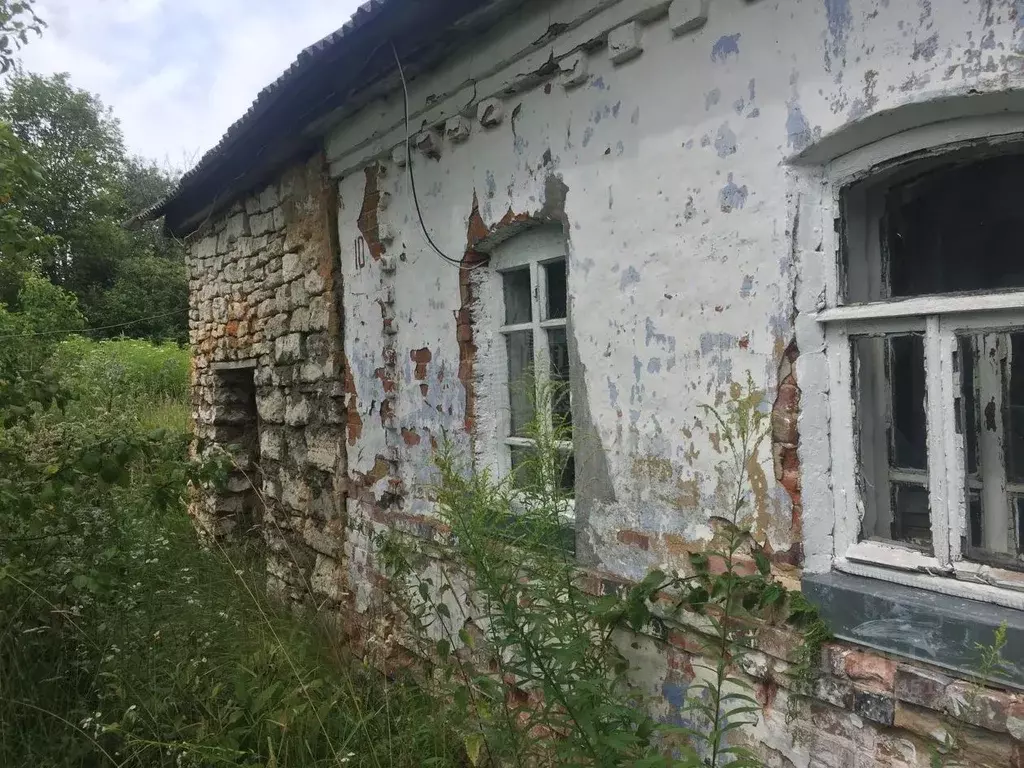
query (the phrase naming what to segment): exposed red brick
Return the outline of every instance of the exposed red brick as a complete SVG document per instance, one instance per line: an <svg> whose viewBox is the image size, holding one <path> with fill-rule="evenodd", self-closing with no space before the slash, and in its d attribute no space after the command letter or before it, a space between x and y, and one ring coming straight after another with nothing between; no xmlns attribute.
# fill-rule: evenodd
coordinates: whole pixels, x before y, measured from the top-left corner
<svg viewBox="0 0 1024 768"><path fill-rule="evenodd" d="M225 326L225 335L232 337L236 336L238 332L239 322L236 320L232 320L227 322Z"/></svg>
<svg viewBox="0 0 1024 768"><path fill-rule="evenodd" d="M415 379L422 380L426 378L427 368L427 364L432 360L432 355L429 349L425 347L420 349L410 350L410 356L411 360L416 363L414 374Z"/></svg>
<svg viewBox="0 0 1024 768"><path fill-rule="evenodd" d="M896 662L877 654L851 651L845 654L843 661L843 670L846 676L853 680L868 683L888 691L892 691L894 687L894 679L896 671Z"/></svg>
<svg viewBox="0 0 1024 768"><path fill-rule="evenodd" d="M347 437L349 445L354 445L361 437L363 424L357 408L357 394L351 367L346 357L343 362L344 368L343 388L346 395L346 412Z"/></svg>
<svg viewBox="0 0 1024 768"><path fill-rule="evenodd" d="M394 413L393 405L391 400L385 399L381 401L380 408L380 416L382 425L386 423Z"/></svg>
<svg viewBox="0 0 1024 768"><path fill-rule="evenodd" d="M637 531L627 530L620 530L617 534L617 540L621 543L636 547L645 550L649 550L650 546L650 539L648 535Z"/></svg>
<svg viewBox="0 0 1024 768"><path fill-rule="evenodd" d="M800 353L795 340L784 350L778 369L779 387L772 411L772 447L776 478L791 498L790 547L788 553L778 553L787 561L797 566L802 559L802 505L801 470L798 451L799 445L798 420L801 394L795 375L795 364Z"/></svg>
<svg viewBox="0 0 1024 768"><path fill-rule="evenodd" d="M357 222L358 227L366 244L368 252L374 260L379 260L383 254L385 249L380 241L378 215L379 197L377 167L376 163L371 163L364 169L366 180L363 203Z"/></svg>
<svg viewBox="0 0 1024 768"><path fill-rule="evenodd" d="M668 631L667 639L668 643L673 646L681 649L691 654L699 655L707 653L701 642L690 632L672 629Z"/></svg>
<svg viewBox="0 0 1024 768"><path fill-rule="evenodd" d="M374 374L381 382L383 391L386 393L394 392L396 387L396 383L386 368L382 367L375 369Z"/></svg>
<svg viewBox="0 0 1024 768"><path fill-rule="evenodd" d="M421 438L419 434L413 430L403 427L401 430L402 437L406 445L411 446L417 445L421 442Z"/></svg>

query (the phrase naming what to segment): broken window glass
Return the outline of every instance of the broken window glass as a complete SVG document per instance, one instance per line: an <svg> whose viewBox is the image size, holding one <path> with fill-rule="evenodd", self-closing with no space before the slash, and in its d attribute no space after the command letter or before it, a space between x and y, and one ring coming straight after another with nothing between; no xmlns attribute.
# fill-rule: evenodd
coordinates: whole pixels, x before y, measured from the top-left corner
<svg viewBox="0 0 1024 768"><path fill-rule="evenodd" d="M925 375L923 337L919 334L891 334L883 336L853 337L856 408L860 439L859 464L864 512L862 523L862 538L895 541L925 551L931 551L931 536L927 469Z"/></svg>

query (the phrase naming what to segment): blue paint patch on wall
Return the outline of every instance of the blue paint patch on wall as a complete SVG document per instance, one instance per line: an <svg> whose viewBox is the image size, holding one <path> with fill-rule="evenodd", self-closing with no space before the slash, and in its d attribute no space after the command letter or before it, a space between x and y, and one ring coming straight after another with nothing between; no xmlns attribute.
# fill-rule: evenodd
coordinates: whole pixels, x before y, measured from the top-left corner
<svg viewBox="0 0 1024 768"><path fill-rule="evenodd" d="M669 704L678 710L685 705L686 687L677 683L665 681L662 685L662 696Z"/></svg>
<svg viewBox="0 0 1024 768"><path fill-rule="evenodd" d="M803 150L812 142L812 131L799 105L795 99L791 99L787 104L787 118L786 123L787 145L798 152Z"/></svg>
<svg viewBox="0 0 1024 768"><path fill-rule="evenodd" d="M824 0L830 45L826 46L826 64L827 68L831 67L830 55L839 58L845 55L846 42L852 22L852 15L849 0Z"/></svg>
<svg viewBox="0 0 1024 768"><path fill-rule="evenodd" d="M492 171L488 170L485 175L486 183L486 192L488 198L493 198L496 193L496 181Z"/></svg>
<svg viewBox="0 0 1024 768"><path fill-rule="evenodd" d="M633 266L629 266L623 273L620 279L620 290L626 290L629 286L634 285L640 282L641 277L638 271Z"/></svg>
<svg viewBox="0 0 1024 768"><path fill-rule="evenodd" d="M738 42L741 36L740 32L735 34L722 36L712 45L711 58L713 62L720 61L724 61L731 55L739 55L739 47Z"/></svg>
<svg viewBox="0 0 1024 768"><path fill-rule="evenodd" d="M660 372L661 368L661 362L660 358L652 358L648 363L647 369L649 373L654 374Z"/></svg>
<svg viewBox="0 0 1024 768"><path fill-rule="evenodd" d="M737 340L735 336L731 334L723 332L706 332L701 334L700 339L700 347L702 356L715 352L725 351L730 349L736 344Z"/></svg>
<svg viewBox="0 0 1024 768"><path fill-rule="evenodd" d="M729 213L734 210L743 208L747 200L749 193L746 185L741 186L736 184L732 173L729 172L726 185L722 187L719 193L719 200L720 210L725 213Z"/></svg>
<svg viewBox="0 0 1024 768"><path fill-rule="evenodd" d="M743 298L748 298L752 292L754 284L754 279L752 275L745 275L740 290L740 296Z"/></svg>
<svg viewBox="0 0 1024 768"><path fill-rule="evenodd" d="M705 93L705 110L708 111L713 106L719 103L721 94L720 89L715 88Z"/></svg>
<svg viewBox="0 0 1024 768"><path fill-rule="evenodd" d="M723 123L718 129L715 140L715 148L717 153L720 158L724 158L737 152L737 145L736 136L727 123Z"/></svg>
<svg viewBox="0 0 1024 768"><path fill-rule="evenodd" d="M642 361L638 357L634 355L633 359L633 363L634 375L637 382L639 382L641 378L644 367Z"/></svg>
<svg viewBox="0 0 1024 768"><path fill-rule="evenodd" d="M670 352L674 352L676 347L676 337L657 332L656 328L652 319L648 317L645 321L645 346L650 347L652 341L661 346Z"/></svg>
<svg viewBox="0 0 1024 768"><path fill-rule="evenodd" d="M931 61L935 56L937 52L938 42L938 33L936 32L921 42L915 41L911 57L914 61L922 58L926 61Z"/></svg>
<svg viewBox="0 0 1024 768"><path fill-rule="evenodd" d="M617 407L618 403L619 393L617 385L613 382L611 378L607 378L607 384L609 396L609 402L612 407Z"/></svg>

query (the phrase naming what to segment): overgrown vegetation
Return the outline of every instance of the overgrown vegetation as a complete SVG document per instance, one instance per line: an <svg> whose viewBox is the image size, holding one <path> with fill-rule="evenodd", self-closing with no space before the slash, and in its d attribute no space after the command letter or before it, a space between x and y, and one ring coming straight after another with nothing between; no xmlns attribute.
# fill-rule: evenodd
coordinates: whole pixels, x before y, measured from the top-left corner
<svg viewBox="0 0 1024 768"><path fill-rule="evenodd" d="M188 481L214 481L224 468L215 463L197 467L188 460L187 405L188 357L179 347L125 339L96 342L49 332L82 321L73 298L43 278L28 276L18 297L18 312L0 307L0 584L0 766L77 766L383 766L456 765L462 746L435 715L435 701L419 688L388 679L346 655L337 634L320 632L315 615L296 617L266 599L258 551L201 548L183 506Z"/></svg>
<svg viewBox="0 0 1024 768"><path fill-rule="evenodd" d="M559 540L571 502L558 484L566 457L558 448L564 425L536 425L532 431L537 446L523 468L508 478L473 470L449 445L440 453L437 503L444 540L434 546L392 531L380 538L381 554L392 576L392 599L405 618L405 643L437 665L432 680L450 703L446 715L461 730L470 762L524 765L741 766L759 763L733 736L739 728L756 721L760 708L740 670L749 651L750 633L762 622L780 622L805 635L809 659L828 635L811 605L773 580L770 559L750 531L748 462L765 438L766 417L760 392L736 392L721 412L708 408L728 451L720 471L735 489L728 508L713 518L717 535L706 551L691 553L687 567L674 574L655 569L635 587L601 595ZM629 638L653 634L653 626L683 615L703 651L680 713L669 720L655 720L629 676Z"/></svg>

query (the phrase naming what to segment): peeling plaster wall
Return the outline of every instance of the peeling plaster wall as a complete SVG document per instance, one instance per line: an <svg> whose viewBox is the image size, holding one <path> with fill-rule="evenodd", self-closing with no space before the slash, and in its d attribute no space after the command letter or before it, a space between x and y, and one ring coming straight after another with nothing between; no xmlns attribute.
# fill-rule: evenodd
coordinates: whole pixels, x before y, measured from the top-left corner
<svg viewBox="0 0 1024 768"><path fill-rule="evenodd" d="M403 106L399 92L340 120L325 142L339 195L340 268L345 284L347 446L349 481L346 565L358 612L370 610L377 582L370 535L390 525L430 538L436 532L429 495L432 448L447 435L482 466L501 467L496 445L502 359L497 350L493 248L533 225L560 226L566 239L577 469L577 549L582 562L611 578L640 578L652 565L680 563L711 536L707 517L721 510L728 481L721 439L700 407L719 404L750 377L771 416L772 439L748 467L752 480L751 513L783 576L831 568L833 515L824 340L811 314L835 290L833 200L824 165L845 153L908 128L957 116L1024 109L1024 19L1016 2L792 0L770 1L558 0L535 5L409 84L413 166L423 221L442 252L474 271L459 271L432 251L421 230L405 165ZM901 697L900 678L934 673L839 647L820 691L794 726L786 720L785 662L793 650L771 636L759 646L765 668L749 671L766 715L749 737L772 766L926 765L941 703ZM670 634L668 647L637 646L638 676L662 700L660 715L673 719L700 653ZM979 765L1006 765L1024 754L1005 734L985 732Z"/></svg>
<svg viewBox="0 0 1024 768"><path fill-rule="evenodd" d="M816 166L786 163L829 144L855 146L871 121L898 106L974 91L1006 91L1021 75L1023 40L1013 3L909 2L715 2L594 2L556 2L503 24L472 49L410 83L415 174L424 221L441 249L455 259L533 219L562 223L567 235L576 402L586 406L581 450L600 457L580 470L579 485L604 489L582 505L579 547L591 562L619 576L637 577L653 564L676 559L709 537L708 514L720 506L722 452L700 405L719 403L749 376L765 394L765 409L778 399L779 370L794 340L803 354L791 368L801 383L801 420L817 425L805 435L805 484L784 485L780 457L766 447L753 467L758 492L751 500L758 529L784 561L798 554L802 492L805 532L828 524L826 384L820 333L799 314L813 309L824 287L833 245ZM359 437L349 436L350 472L373 497L412 517L430 513L419 489L430 480L429 449L445 428L466 444L466 344L459 274L432 251L421 233L404 166L402 103L397 94L345 119L326 141L333 174L340 178L342 267L350 292L348 354L353 366L353 401L363 423ZM472 322L476 400L487 402L494 326L488 306L477 301ZM480 414L475 443L478 459L494 464L487 413ZM808 565L828 568L826 547L811 547ZM547 200L552 178L564 188L564 202ZM395 381L385 379L389 344L394 345ZM393 313L397 330L385 333L382 313Z"/></svg>

